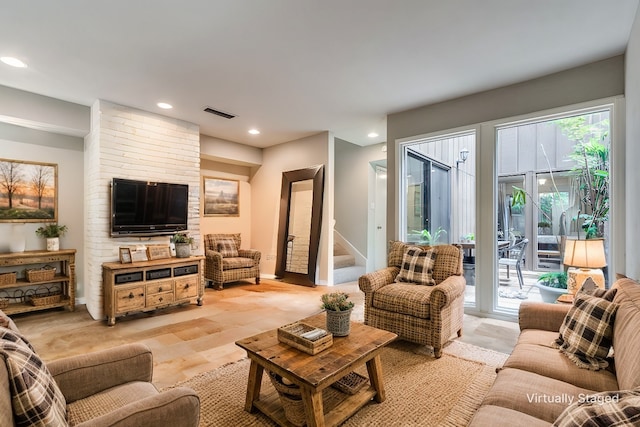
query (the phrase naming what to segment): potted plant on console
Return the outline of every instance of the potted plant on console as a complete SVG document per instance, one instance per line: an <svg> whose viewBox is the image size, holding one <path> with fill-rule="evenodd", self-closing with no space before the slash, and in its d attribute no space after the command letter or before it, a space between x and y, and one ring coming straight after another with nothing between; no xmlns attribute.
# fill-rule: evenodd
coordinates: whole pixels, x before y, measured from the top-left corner
<svg viewBox="0 0 640 427"><path fill-rule="evenodd" d="M343 292L335 292L322 295L321 299L322 303L321 307L326 311L326 324L327 330L335 336L347 336L350 331L350 317L354 304L352 301L348 301L349 295Z"/></svg>
<svg viewBox="0 0 640 427"><path fill-rule="evenodd" d="M187 258L191 256L191 246L195 240L189 236L185 233L176 233L172 238L172 242L174 243L176 251L176 258Z"/></svg>
<svg viewBox="0 0 640 427"><path fill-rule="evenodd" d="M67 226L54 223L52 223L47 225L39 227L35 232L37 236L41 237L46 238L47 248L48 251L55 251L59 250L59 237L63 236L67 231Z"/></svg>

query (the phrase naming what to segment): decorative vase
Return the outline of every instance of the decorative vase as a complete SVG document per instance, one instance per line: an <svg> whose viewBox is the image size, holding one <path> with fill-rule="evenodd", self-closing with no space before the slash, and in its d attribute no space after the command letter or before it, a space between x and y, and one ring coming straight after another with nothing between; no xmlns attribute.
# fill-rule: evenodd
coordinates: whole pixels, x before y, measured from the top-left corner
<svg viewBox="0 0 640 427"><path fill-rule="evenodd" d="M47 251L58 251L59 249L59 237L54 237L50 238L47 238L46 241L47 247Z"/></svg>
<svg viewBox="0 0 640 427"><path fill-rule="evenodd" d="M340 311L326 310L326 327L327 331L331 332L335 336L345 336L349 335L350 331L350 318L353 308L345 311Z"/></svg>
<svg viewBox="0 0 640 427"><path fill-rule="evenodd" d="M176 243L175 245L176 257L179 258L187 258L191 256L191 245L188 243Z"/></svg>
<svg viewBox="0 0 640 427"><path fill-rule="evenodd" d="M24 224L13 224L12 229L10 240L10 247L9 245L10 252L24 252L26 245L26 237L24 233Z"/></svg>

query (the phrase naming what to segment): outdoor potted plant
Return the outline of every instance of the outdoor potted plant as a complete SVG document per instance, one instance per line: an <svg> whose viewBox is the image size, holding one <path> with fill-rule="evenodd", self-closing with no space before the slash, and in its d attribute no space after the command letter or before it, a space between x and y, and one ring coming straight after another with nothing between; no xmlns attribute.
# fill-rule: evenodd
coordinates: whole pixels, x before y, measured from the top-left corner
<svg viewBox="0 0 640 427"><path fill-rule="evenodd" d="M332 293L324 294L321 298L322 303L321 307L326 311L326 324L327 330L335 336L347 336L350 332L350 317L354 304L353 302L348 300L349 296L343 292L334 292Z"/></svg>
<svg viewBox="0 0 640 427"><path fill-rule="evenodd" d="M195 240L189 236L185 233L176 233L172 238L172 243L174 243L176 252L176 258L186 258L191 256L191 246Z"/></svg>
<svg viewBox="0 0 640 427"><path fill-rule="evenodd" d="M48 251L55 251L59 250L59 237L63 236L67 231L67 227L64 225L60 225L56 223L52 223L44 226L39 227L35 232L37 236L41 237L46 238L47 248Z"/></svg>
<svg viewBox="0 0 640 427"><path fill-rule="evenodd" d="M567 272L548 272L541 275L535 285L539 289L543 302L554 303L560 295L567 293Z"/></svg>

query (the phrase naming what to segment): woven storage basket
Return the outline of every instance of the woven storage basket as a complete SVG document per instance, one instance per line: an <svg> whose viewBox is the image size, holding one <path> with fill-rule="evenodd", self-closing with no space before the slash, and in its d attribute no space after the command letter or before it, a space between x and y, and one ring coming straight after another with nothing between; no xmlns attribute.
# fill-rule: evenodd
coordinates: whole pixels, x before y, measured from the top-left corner
<svg viewBox="0 0 640 427"><path fill-rule="evenodd" d="M56 271L55 269L44 268L42 269L35 269L27 270L26 273L27 280L30 282L36 282L47 281L51 280L55 277Z"/></svg>
<svg viewBox="0 0 640 427"><path fill-rule="evenodd" d="M349 335L350 331L350 318L353 308L345 311L338 311L326 310L326 329L330 332L335 336L345 336Z"/></svg>
<svg viewBox="0 0 640 427"><path fill-rule="evenodd" d="M7 272L9 273L4 273L0 274L0 285L10 285L16 283L16 273L14 272Z"/></svg>
<svg viewBox="0 0 640 427"><path fill-rule="evenodd" d="M333 384L331 385L335 388L347 394L352 395L356 394L368 381L367 378L355 372L351 372Z"/></svg>
<svg viewBox="0 0 640 427"><path fill-rule="evenodd" d="M282 376L272 372L268 371L271 382L274 387L278 392L287 420L291 423L298 427L300 427L306 424L306 417L300 389L296 384L284 384Z"/></svg>
<svg viewBox="0 0 640 427"><path fill-rule="evenodd" d="M30 299L31 304L35 306L43 306L60 302L62 298L62 294L54 294L56 295L38 296L32 296Z"/></svg>
<svg viewBox="0 0 640 427"><path fill-rule="evenodd" d="M7 298L0 298L0 309L3 309L8 307L9 303L9 299Z"/></svg>

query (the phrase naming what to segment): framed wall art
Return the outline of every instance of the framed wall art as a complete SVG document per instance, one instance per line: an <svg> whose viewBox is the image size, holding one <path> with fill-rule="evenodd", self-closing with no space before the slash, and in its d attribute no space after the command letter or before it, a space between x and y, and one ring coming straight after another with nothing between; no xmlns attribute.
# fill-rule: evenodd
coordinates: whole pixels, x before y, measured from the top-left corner
<svg viewBox="0 0 640 427"><path fill-rule="evenodd" d="M0 222L57 222L57 164L24 161L0 158Z"/></svg>
<svg viewBox="0 0 640 427"><path fill-rule="evenodd" d="M239 181L219 178L207 177L203 177L203 187L204 195L203 199L204 207L204 216L239 216Z"/></svg>

